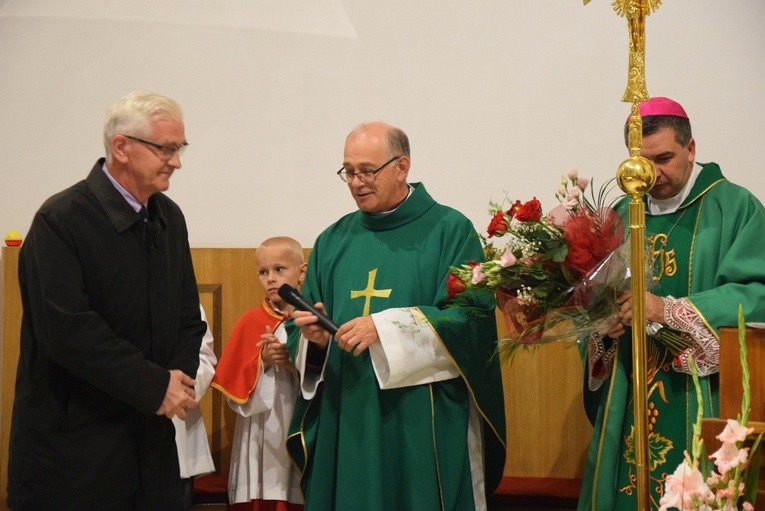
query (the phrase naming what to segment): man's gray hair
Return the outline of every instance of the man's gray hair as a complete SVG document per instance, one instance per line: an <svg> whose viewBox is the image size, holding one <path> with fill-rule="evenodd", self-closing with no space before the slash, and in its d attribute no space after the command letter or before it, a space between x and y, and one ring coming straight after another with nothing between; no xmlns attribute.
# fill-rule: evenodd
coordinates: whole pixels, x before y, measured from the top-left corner
<svg viewBox="0 0 765 511"><path fill-rule="evenodd" d="M396 156L405 156L410 157L410 147L408 137L404 131L398 128L390 126L386 132L386 145L391 157ZM361 123L352 130L346 138L346 140L356 133L367 128L371 125L376 123Z"/></svg>
<svg viewBox="0 0 765 511"><path fill-rule="evenodd" d="M181 107L175 100L153 92L140 91L130 93L119 99L107 110L103 133L103 138L107 160L111 162L111 139L118 134L127 134L135 136L147 136L149 123L154 116L163 116L182 121L183 115Z"/></svg>

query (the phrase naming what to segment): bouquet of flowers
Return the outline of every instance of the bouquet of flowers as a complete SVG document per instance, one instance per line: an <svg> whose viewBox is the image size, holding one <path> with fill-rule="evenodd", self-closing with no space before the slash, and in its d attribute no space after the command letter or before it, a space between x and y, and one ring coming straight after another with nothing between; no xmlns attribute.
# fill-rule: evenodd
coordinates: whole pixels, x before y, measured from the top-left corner
<svg viewBox="0 0 765 511"><path fill-rule="evenodd" d="M457 303L466 291L485 291L495 293L498 306L504 317L509 337L500 341L500 354L511 354L519 345L534 345L557 340L580 338L594 332L606 333L618 320L616 298L629 289L629 245L624 243L624 225L612 206L614 201L606 202L615 185L611 179L594 192L589 179L579 177L573 169L563 177L556 196L561 204L545 215L536 197L524 203L517 199L507 207L507 196L502 204L491 203L488 238L481 236L488 261L481 263L475 262L452 268L447 285L450 298ZM508 242L502 246L494 246L492 238L503 238Z"/></svg>
<svg viewBox="0 0 765 511"><path fill-rule="evenodd" d="M740 305L738 319L740 358L743 371L742 381L743 385L742 411L736 420L729 419L722 433L716 437L722 442L722 447L708 457L701 439L702 395L695 364L691 364L692 372L699 408L692 441L692 456L685 452L685 459L677 468L675 472L665 477L665 492L660 501L659 511L674 509L682 511L693 511L736 510L753 511L756 497L760 458L759 449L762 434L755 440L751 449L744 447L744 442L754 429L746 427L750 411L751 395L745 338L745 327L743 310ZM716 471L712 469L710 460L714 460Z"/></svg>

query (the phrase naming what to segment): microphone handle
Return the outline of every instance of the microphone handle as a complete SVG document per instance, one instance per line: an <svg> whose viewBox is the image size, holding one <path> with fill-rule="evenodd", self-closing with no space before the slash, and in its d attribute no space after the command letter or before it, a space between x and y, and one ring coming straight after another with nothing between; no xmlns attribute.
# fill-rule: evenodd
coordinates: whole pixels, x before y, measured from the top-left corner
<svg viewBox="0 0 765 511"><path fill-rule="evenodd" d="M335 335L338 330L338 326L333 323L334 322L318 309L307 301L299 292L287 284L283 284L279 291L279 295L286 301L292 305L297 309L309 312L316 316L318 325L324 329L332 335Z"/></svg>
<svg viewBox="0 0 765 511"><path fill-rule="evenodd" d="M310 312L317 317L317 322L319 326L320 326L332 335L335 335L337 332L339 327L332 322L327 316L312 305L309 304L303 300L300 304L299 308L298 305L294 304L296 308Z"/></svg>

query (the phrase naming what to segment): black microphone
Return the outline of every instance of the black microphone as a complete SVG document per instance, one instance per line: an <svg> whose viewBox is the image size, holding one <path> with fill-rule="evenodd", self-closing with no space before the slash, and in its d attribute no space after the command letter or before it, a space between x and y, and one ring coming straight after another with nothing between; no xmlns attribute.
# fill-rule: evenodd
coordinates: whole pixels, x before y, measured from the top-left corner
<svg viewBox="0 0 765 511"><path fill-rule="evenodd" d="M310 312L318 318L318 325L324 329L332 335L335 335L338 330L338 326L333 323L333 321L311 304L294 288L288 284L283 284L278 290L279 296L297 309Z"/></svg>

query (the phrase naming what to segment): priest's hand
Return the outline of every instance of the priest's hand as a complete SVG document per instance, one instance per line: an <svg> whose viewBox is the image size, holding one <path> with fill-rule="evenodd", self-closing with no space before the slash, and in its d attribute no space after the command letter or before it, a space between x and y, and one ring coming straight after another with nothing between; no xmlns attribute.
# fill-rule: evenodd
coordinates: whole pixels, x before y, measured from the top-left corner
<svg viewBox="0 0 765 511"><path fill-rule="evenodd" d="M647 291L645 293L645 320L648 322L653 322L662 324L666 324L664 317L664 299ZM621 295L616 301L620 306L619 313L621 318L621 322L626 325L630 325L632 320L632 308L631 293L628 292Z"/></svg>
<svg viewBox="0 0 765 511"><path fill-rule="evenodd" d="M317 324L318 318L310 312L295 309L292 314L296 326L300 327L302 336L324 349L329 345L330 334ZM327 313L322 302L319 302L314 305L320 312Z"/></svg>
<svg viewBox="0 0 765 511"><path fill-rule="evenodd" d="M624 325L620 320L605 334L612 339L617 339L621 337L626 331Z"/></svg>
<svg viewBox="0 0 765 511"><path fill-rule="evenodd" d="M190 408L197 408L198 405L195 399L195 389L194 391L195 380L190 377L178 369L169 370L170 374L170 378L164 399L160 407L156 412L157 415L164 415L170 419L175 415L185 421L186 415L186 410Z"/></svg>
<svg viewBox="0 0 765 511"><path fill-rule="evenodd" d="M352 352L354 356L358 356L372 344L379 342L379 335L373 320L370 316L365 316L356 318L340 326L335 337L340 348L350 353Z"/></svg>

